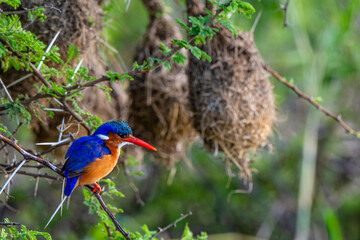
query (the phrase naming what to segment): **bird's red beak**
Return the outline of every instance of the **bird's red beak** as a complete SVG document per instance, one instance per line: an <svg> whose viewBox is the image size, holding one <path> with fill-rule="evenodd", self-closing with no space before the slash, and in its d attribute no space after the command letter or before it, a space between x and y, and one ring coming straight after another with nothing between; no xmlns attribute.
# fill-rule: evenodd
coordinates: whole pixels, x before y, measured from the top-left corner
<svg viewBox="0 0 360 240"><path fill-rule="evenodd" d="M151 150L156 151L158 150L149 144L133 136L129 136L131 137L123 138L124 141L138 145Z"/></svg>

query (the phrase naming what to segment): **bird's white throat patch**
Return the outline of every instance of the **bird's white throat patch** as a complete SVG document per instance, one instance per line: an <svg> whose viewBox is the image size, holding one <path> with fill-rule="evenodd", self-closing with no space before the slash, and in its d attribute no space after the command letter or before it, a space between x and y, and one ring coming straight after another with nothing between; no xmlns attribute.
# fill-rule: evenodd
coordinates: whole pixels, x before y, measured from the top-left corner
<svg viewBox="0 0 360 240"><path fill-rule="evenodd" d="M133 143L127 142L123 142L119 144L118 143L118 148L121 148L126 145L131 144Z"/></svg>

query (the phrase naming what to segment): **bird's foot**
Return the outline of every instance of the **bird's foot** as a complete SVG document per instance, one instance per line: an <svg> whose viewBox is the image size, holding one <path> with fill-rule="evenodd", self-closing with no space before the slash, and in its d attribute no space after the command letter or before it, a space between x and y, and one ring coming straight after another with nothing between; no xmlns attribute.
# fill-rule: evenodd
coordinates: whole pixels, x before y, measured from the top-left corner
<svg viewBox="0 0 360 240"><path fill-rule="evenodd" d="M92 193L94 194L96 190L98 190L98 194L100 194L101 190L100 186L96 183L94 181L93 185L94 183L94 189L93 187Z"/></svg>

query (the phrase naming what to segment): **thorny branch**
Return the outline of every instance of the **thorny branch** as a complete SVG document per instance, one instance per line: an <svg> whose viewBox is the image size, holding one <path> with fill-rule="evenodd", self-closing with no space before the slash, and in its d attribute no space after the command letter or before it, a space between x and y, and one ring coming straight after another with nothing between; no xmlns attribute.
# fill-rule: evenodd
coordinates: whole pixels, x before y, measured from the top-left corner
<svg viewBox="0 0 360 240"><path fill-rule="evenodd" d="M126 232L125 231L118 222L115 217L107 207L99 193L96 190L94 193L95 196L98 200L103 209L108 215L113 222L116 228L127 240L131 240L128 233ZM89 186L87 186L88 188L92 190L93 188Z"/></svg>
<svg viewBox="0 0 360 240"><path fill-rule="evenodd" d="M298 96L299 97L305 100L311 104L327 116L331 118L337 122L348 134L354 135L358 138L360 138L360 132L356 131L353 129L346 123L341 119L341 115L336 115L319 104L310 96L304 93L295 86L292 84L288 82L275 71L266 65L263 65L264 70L271 74L274 78L287 87L297 94Z"/></svg>
<svg viewBox="0 0 360 240"><path fill-rule="evenodd" d="M52 176L46 173L44 174L30 172L24 171L18 171L17 174L30 176L36 178L41 177L39 178L44 178L57 181L61 181L62 179L58 177ZM0 171L0 174L9 174L12 172L6 172Z"/></svg>
<svg viewBox="0 0 360 240"><path fill-rule="evenodd" d="M58 168L46 160L44 159L31 154L26 151L16 143L16 142L9 139L0 134L0 140L11 146L21 154L22 154L25 159L28 160L32 160L37 162L49 168L56 173L61 176L64 177L63 173L61 172L60 168ZM117 230L120 231L127 240L130 240L127 233L123 230L112 213L111 212L106 206L100 195L96 192L94 194L103 208L104 210L108 215L116 227ZM86 186L90 189L94 189L90 186Z"/></svg>
<svg viewBox="0 0 360 240"><path fill-rule="evenodd" d="M5 222L0 222L0 225L7 226L22 225L20 223L12 222L7 223Z"/></svg>
<svg viewBox="0 0 360 240"><path fill-rule="evenodd" d="M166 231L170 228L174 226L176 226L176 224L180 221L184 219L190 215L192 215L192 213L190 210L188 213L184 215L182 214L181 213L181 217L177 219L172 223L163 228L158 228L158 229L157 233L153 235L150 239L150 240L154 238L155 237L157 237L162 233Z"/></svg>

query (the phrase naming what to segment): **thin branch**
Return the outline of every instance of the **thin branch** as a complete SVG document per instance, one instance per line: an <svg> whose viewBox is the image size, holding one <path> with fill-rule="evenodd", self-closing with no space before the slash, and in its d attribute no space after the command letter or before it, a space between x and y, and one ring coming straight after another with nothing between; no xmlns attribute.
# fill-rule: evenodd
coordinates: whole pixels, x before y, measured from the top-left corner
<svg viewBox="0 0 360 240"><path fill-rule="evenodd" d="M64 110L68 112L82 125L84 126L87 131L89 135L91 134L92 130L89 126L85 124L83 120L69 107L64 98L63 97L61 103L63 104Z"/></svg>
<svg viewBox="0 0 360 240"><path fill-rule="evenodd" d="M291 27L291 24L288 23L288 8L290 0L286 0L285 4L283 6L282 4L279 10L284 11L284 22L283 26L286 27Z"/></svg>
<svg viewBox="0 0 360 240"><path fill-rule="evenodd" d="M50 89L51 87L51 86L41 74L37 68L30 62L28 62L28 63L30 67L33 71L34 75L41 81L42 81L45 86ZM56 93L55 91L54 93Z"/></svg>
<svg viewBox="0 0 360 240"><path fill-rule="evenodd" d="M12 222L7 223L5 222L0 222L0 225L7 226L22 225L20 223Z"/></svg>
<svg viewBox="0 0 360 240"><path fill-rule="evenodd" d="M150 239L150 240L154 238L155 237L157 237L162 233L166 231L170 228L175 226L176 228L176 224L180 221L181 221L190 215L192 215L192 213L190 210L188 213L184 215L182 214L181 213L181 217L177 219L172 223L163 228L158 228L158 229L157 233L153 235Z"/></svg>
<svg viewBox="0 0 360 240"><path fill-rule="evenodd" d="M131 240L128 233L126 232L125 231L118 222L115 217L107 207L105 203L102 198L96 190L94 193L95 196L98 200L103 209L107 214L110 218L114 224L116 228L127 240ZM94 189L90 186L87 185L85 186L92 190Z"/></svg>
<svg viewBox="0 0 360 240"><path fill-rule="evenodd" d="M0 14L21 14L26 13L30 11L34 11L41 8L46 8L53 9L59 12L60 14L61 12L61 10L51 5L52 6L46 5L42 6L41 6L29 9L25 8L23 9L25 10L6 11L2 11L0 8Z"/></svg>
<svg viewBox="0 0 360 240"><path fill-rule="evenodd" d="M316 102L311 96L307 95L300 90L292 84L288 82L275 71L266 65L263 65L264 70L271 74L274 78L287 87L297 94L298 96L299 97L305 100L311 104L316 108L322 112L327 116L331 118L337 122L346 132L347 133L355 136L360 139L360 132L353 129L346 123L341 119L341 115L336 115L325 108Z"/></svg>
<svg viewBox="0 0 360 240"><path fill-rule="evenodd" d="M25 175L30 176L35 178L39 177L41 178L45 178L57 181L59 181L62 179L54 176L53 176L46 174L48 173L42 174L38 173L34 173L23 171L17 171L17 174ZM4 172L0 171L0 174L8 174L8 172Z"/></svg>
<svg viewBox="0 0 360 240"><path fill-rule="evenodd" d="M16 144L16 142L11 140L0 134L0 140L6 143L11 146L21 154L22 154L25 159L28 160L33 160L49 168L53 171L62 176L63 176L63 174L60 169L55 166L46 160L44 159L31 154L24 150L23 148Z"/></svg>

